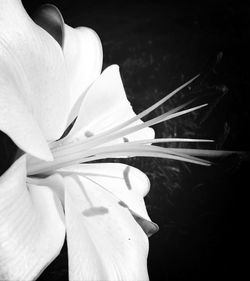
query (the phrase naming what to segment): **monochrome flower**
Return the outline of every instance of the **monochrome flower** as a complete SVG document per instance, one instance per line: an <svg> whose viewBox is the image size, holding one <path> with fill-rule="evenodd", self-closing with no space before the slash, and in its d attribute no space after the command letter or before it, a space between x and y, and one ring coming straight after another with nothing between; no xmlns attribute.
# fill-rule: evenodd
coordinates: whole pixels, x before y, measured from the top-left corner
<svg viewBox="0 0 250 281"><path fill-rule="evenodd" d="M44 6L38 14L37 24L27 15L20 0L0 0L0 130L10 137L19 149L16 159L12 165L0 178L0 280L35 280L60 252L66 236L68 250L69 270L69 279L73 281L84 280L147 280L148 237L158 230L158 226L149 219L143 199L149 191L150 184L146 175L134 167L117 163L96 163L96 160L111 158L140 156L168 158L209 166L211 162L195 157L202 156L220 155L220 151L169 148L157 146L157 143L207 141L203 140L173 138L155 139L154 131L150 126L179 116L201 108L206 105L185 109L185 104L145 122L140 120L194 80L189 81L138 115L134 113L125 93L117 64L110 66L101 73L102 63L102 47L99 38L93 30L83 27L74 29L65 24L58 10L53 6ZM53 24L60 30L53 31ZM54 15L59 18L50 19Z"/></svg>

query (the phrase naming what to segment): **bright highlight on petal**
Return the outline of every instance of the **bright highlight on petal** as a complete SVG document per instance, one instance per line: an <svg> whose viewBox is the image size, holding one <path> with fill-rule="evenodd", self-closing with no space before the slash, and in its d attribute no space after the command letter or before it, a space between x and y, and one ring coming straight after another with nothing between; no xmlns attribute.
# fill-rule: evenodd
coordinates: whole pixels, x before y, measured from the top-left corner
<svg viewBox="0 0 250 281"><path fill-rule="evenodd" d="M26 157L23 156L12 165L12 166L0 179L0 273L0 280L32 280L38 276L46 267L59 253L63 245L65 234L65 228L62 216L62 207L59 201L51 189L47 186L38 186L31 184L26 185Z"/></svg>
<svg viewBox="0 0 250 281"><path fill-rule="evenodd" d="M69 276L70 280L129 280L134 280L143 281L148 280L147 266L148 240L141 228L134 219L129 210L121 204L119 199L110 192L99 186L99 184L80 175L71 176L65 178L66 189L65 196L65 208L67 232L69 263Z"/></svg>

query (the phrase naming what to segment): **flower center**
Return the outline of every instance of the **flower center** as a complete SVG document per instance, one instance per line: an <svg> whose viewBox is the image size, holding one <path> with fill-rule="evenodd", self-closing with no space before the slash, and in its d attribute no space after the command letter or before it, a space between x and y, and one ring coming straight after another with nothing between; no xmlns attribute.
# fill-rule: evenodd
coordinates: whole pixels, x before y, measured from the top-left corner
<svg viewBox="0 0 250 281"><path fill-rule="evenodd" d="M191 102L186 103L143 123L138 124L138 120L147 115L165 102L175 94L195 79L195 77L144 111L130 119L110 129L95 135L89 131L84 132L84 138L71 137L70 140L67 136L59 141L52 143L51 148L54 160L50 162L43 161L27 155L27 165L28 175L46 174L50 174L59 169L80 163L84 163L107 158L128 157L142 156L143 157L157 157L184 161L204 165L210 165L209 161L198 158L196 156L218 156L223 152L198 149L189 149L161 147L157 145L158 143L181 142L211 142L211 140L192 139L180 138L147 139L136 141L130 140L129 135L143 129L188 113L206 106L206 104L186 109L182 109Z"/></svg>

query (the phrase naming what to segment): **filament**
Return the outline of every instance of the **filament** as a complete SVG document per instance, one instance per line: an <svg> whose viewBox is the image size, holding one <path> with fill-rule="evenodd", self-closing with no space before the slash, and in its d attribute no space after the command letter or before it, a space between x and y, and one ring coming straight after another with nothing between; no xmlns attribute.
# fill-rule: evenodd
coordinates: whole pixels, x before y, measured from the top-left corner
<svg viewBox="0 0 250 281"><path fill-rule="evenodd" d="M45 173L50 173L55 170L76 164L89 162L103 159L121 157L155 157L183 161L195 164L210 166L211 162L199 157L219 157L233 153L230 151L224 151L186 148L169 148L153 145L159 143L182 142L212 142L212 140L202 139L180 138L172 138L150 139L134 141L129 142L126 136L143 129L154 125L194 111L204 107L208 104L204 104L186 109L182 109L192 102L191 101L181 105L169 111L147 121L139 124L132 124L144 117L165 102L198 77L198 75L193 78L151 106L137 115L108 130L102 132L97 135L93 135L86 139L76 138L74 140L74 135L70 135L59 141L52 143L51 150L54 157L54 161L48 162L44 161L28 156L28 162L27 169L28 175L33 175ZM127 141L112 146L110 142L122 138Z"/></svg>

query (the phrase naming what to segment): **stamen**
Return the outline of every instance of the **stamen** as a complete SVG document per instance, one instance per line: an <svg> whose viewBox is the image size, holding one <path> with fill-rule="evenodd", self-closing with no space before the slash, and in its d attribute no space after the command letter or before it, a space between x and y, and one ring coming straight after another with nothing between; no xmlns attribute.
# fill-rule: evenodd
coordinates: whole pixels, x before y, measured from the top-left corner
<svg viewBox="0 0 250 281"><path fill-rule="evenodd" d="M240 156L244 156L247 154L243 151L227 151L203 149L199 149L181 148L169 148L173 153L178 152L178 153L182 153L194 156L205 157L210 157L208 158L215 157L222 157L229 156L233 154L236 154Z"/></svg>
<svg viewBox="0 0 250 281"><path fill-rule="evenodd" d="M132 118L125 121L118 125L95 136L93 136L88 140L92 141L98 138L104 137L120 130L141 119L150 113L158 107L164 103L184 88L191 83L201 75L196 75L196 76L185 83L173 91L157 102L148 108ZM183 105L169 111L168 113L170 114L175 112L179 110L187 105L193 101L194 100L191 100ZM68 138L70 139L72 137L69 132L69 134L64 140ZM89 142L86 140L85 139L85 143Z"/></svg>
<svg viewBox="0 0 250 281"><path fill-rule="evenodd" d="M102 145L110 141L123 137L134 132L138 131L142 129L176 117L190 112L201 108L207 105L207 104L202 105L181 111L177 112L180 108L186 107L186 103L170 111L143 123L121 130L112 134L108 134L95 139L92 142L87 140L77 142L73 144L72 143L63 145L61 142L59 146L54 145L51 149L55 159L58 159L62 155L66 155L77 153L84 151L88 151L92 148ZM29 164L33 166L38 161L34 158L29 159Z"/></svg>
<svg viewBox="0 0 250 281"><path fill-rule="evenodd" d="M143 152L138 151L134 152L126 152L126 156L129 157L146 157L161 158L165 159L182 161L200 165L210 166L213 163L197 158L189 159L189 157L183 157L173 154L160 153L154 152L145 151ZM114 152L105 154L101 154L99 155L86 158L85 161L84 161L80 163L85 163L93 161L111 158L116 158L122 155L120 151L118 152Z"/></svg>
<svg viewBox="0 0 250 281"><path fill-rule="evenodd" d="M117 139L147 127L182 115L201 108L207 105L206 104L187 109L182 111L177 111L181 108L185 107L186 103L170 111L143 123L124 129L109 135L98 138L86 145L86 141L80 141L74 144L67 145L53 146L52 151L55 160L52 162L44 162L38 161L34 158L28 159L28 174L30 175L38 173L47 172L63 167L67 165L85 162L88 157L94 157L98 154L106 153L109 146L102 146L106 143L115 139ZM120 153L119 157L120 156L131 156L129 155L125 155ZM116 146L112 146L112 149L118 147ZM122 143L127 145L132 143ZM122 152L129 152L127 151L119 151ZM158 139L156 142L160 142ZM138 149L141 148L139 145ZM140 156L136 155L132 154L135 156ZM162 158L166 158L165 156ZM90 161L89 159L86 161ZM142 154L139 155L143 156Z"/></svg>
<svg viewBox="0 0 250 281"><path fill-rule="evenodd" d="M89 139L77 139L73 142L69 142L70 138L66 137L58 142L52 143L51 148L55 160L52 162L47 162L28 157L28 166L27 164L28 175L47 173L71 165L109 158L128 156L126 157L156 157L182 161L206 166L211 165L210 161L198 158L201 157L217 157L224 156L234 153L231 151L224 151L183 148L167 148L149 144L176 142L211 142L213 140L184 138L173 138L151 139L135 141L129 142L128 135L154 125L174 118L202 108L208 104L204 104L183 110L190 102L181 105L159 116L140 124L130 125L142 118L158 107L199 76L196 76L153 105L136 116L116 126L95 136L91 131L86 131L84 136ZM112 140L122 139L123 143L113 145L109 145Z"/></svg>
<svg viewBox="0 0 250 281"><path fill-rule="evenodd" d="M57 161L61 162L60 159L64 159L65 158L70 159L72 156L72 160L76 160L79 163L83 161L85 161L86 158L91 157L95 155L99 155L104 153L121 152L121 156L123 156L122 152L123 153L124 152L139 151L143 151L160 152L173 154L184 155L184 154L189 157L188 152L191 154L196 152L192 152L194 150L196 151L196 149L188 149L188 150L176 148L177 149L170 148L166 148L153 145L149 146L147 145L135 144L131 142L132 143L125 143L109 146L100 147L94 148L88 151L76 151L73 153L61 155L56 155L55 159L52 163ZM198 150L198 151L195 155L199 155L199 152L203 154L204 150Z"/></svg>
<svg viewBox="0 0 250 281"><path fill-rule="evenodd" d="M214 140L204 139L198 139L180 138L158 138L156 139L149 139L134 141L133 141L129 143L136 144L142 144L157 143L161 143L178 142L214 142Z"/></svg>
<svg viewBox="0 0 250 281"><path fill-rule="evenodd" d="M47 172L61 168L67 166L79 163L89 162L95 160L103 159L107 157L111 158L115 156L123 156L136 157L134 156L157 157L166 158L180 160L198 164L203 164L207 165L211 163L206 160L200 159L196 157L192 156L193 149L187 151L180 149L174 149L161 147L152 145L153 146L139 144L127 143L117 144L119 145L106 146L92 149L89 151L75 151L74 153L66 154L60 154L55 156L55 160L52 162L38 162L28 165L28 174L30 175L38 173L42 173ZM203 150L199 150L200 154L204 153ZM197 153L194 155L199 156L199 154ZM190 152L189 156L186 152Z"/></svg>
<svg viewBox="0 0 250 281"><path fill-rule="evenodd" d="M207 105L208 104L205 104L191 108L181 111L177 111L180 109L186 106L186 103L170 111L152 119L143 123L135 125L135 126L127 128L124 129L110 134L106 131L106 135L97 137L95 139L91 139L84 141L80 141L77 145L76 143L72 144L68 144L53 148L52 150L53 154L56 154L57 152L61 153L63 151L70 151L74 152L76 150L76 146L81 146L81 150L88 150L94 147L102 145L113 140L118 139L145 128L171 119L188 113L199 109Z"/></svg>

